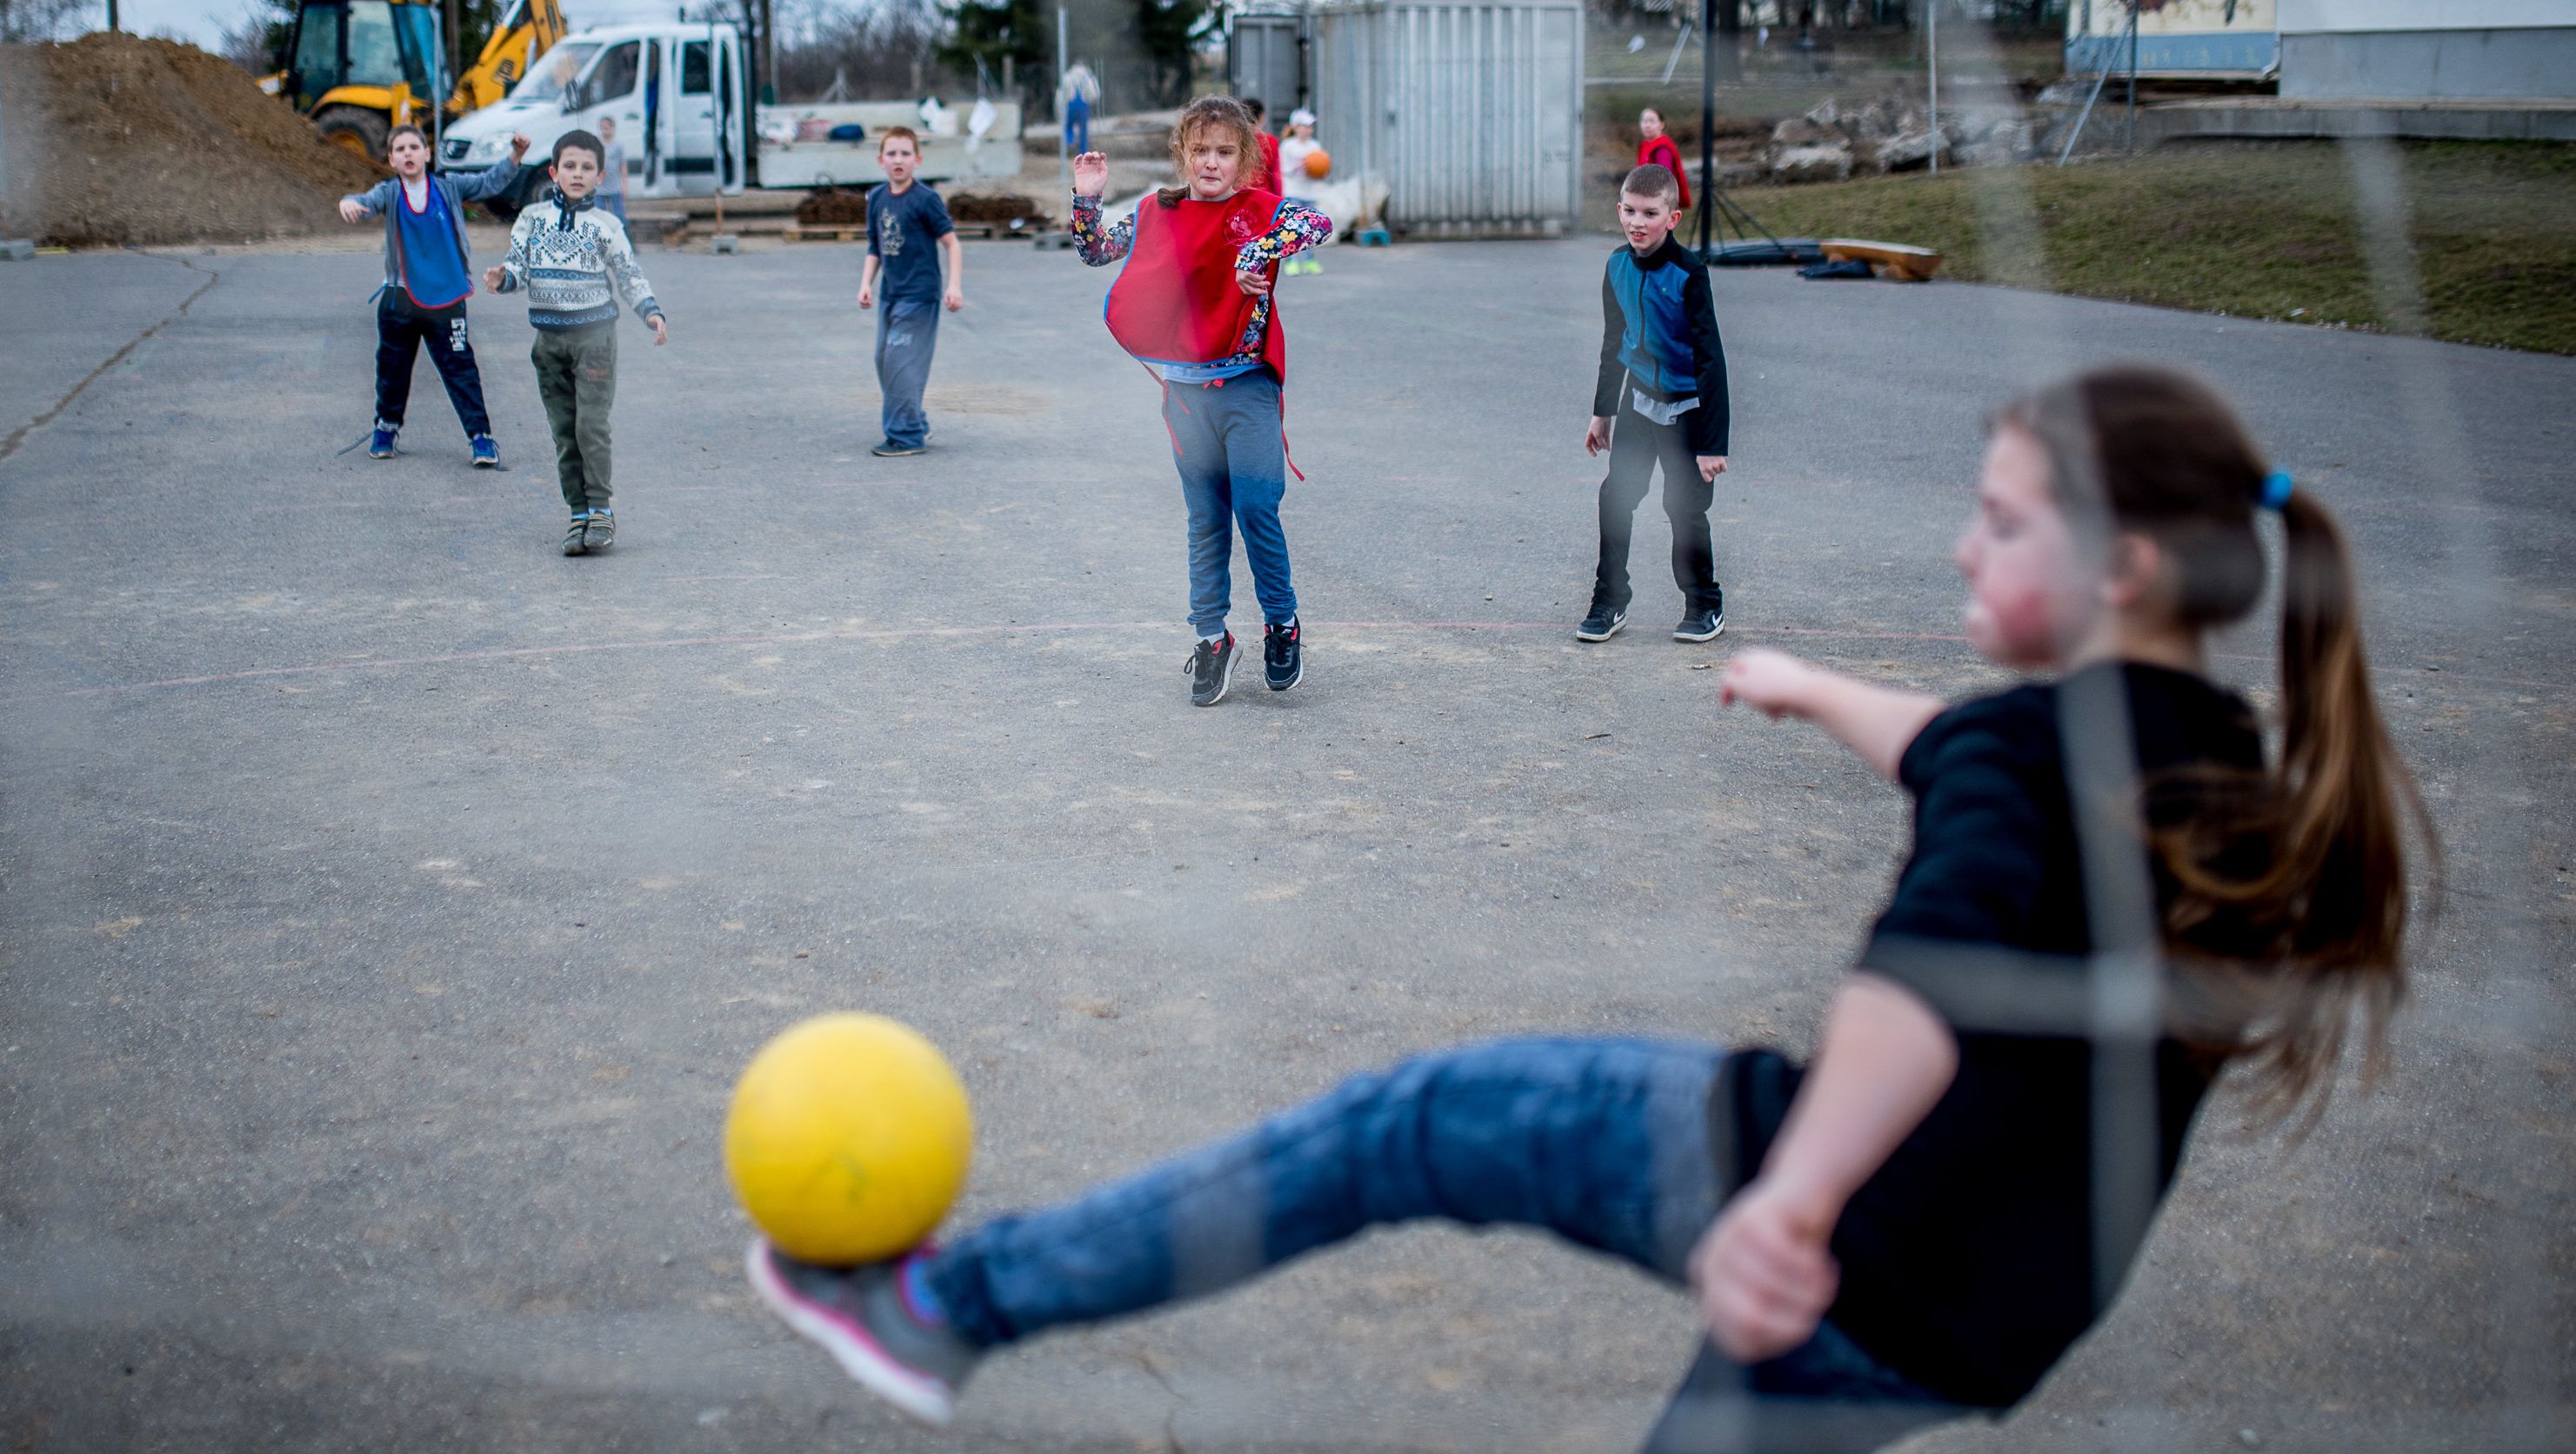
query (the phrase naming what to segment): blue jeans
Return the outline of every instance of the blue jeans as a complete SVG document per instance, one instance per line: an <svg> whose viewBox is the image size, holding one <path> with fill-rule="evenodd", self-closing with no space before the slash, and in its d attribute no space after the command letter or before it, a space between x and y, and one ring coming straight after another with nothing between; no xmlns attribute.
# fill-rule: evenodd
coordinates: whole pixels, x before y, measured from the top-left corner
<svg viewBox="0 0 2576 1454"><path fill-rule="evenodd" d="M617 217L623 226L627 220L625 192L621 191L597 193L595 199L595 205Z"/></svg>
<svg viewBox="0 0 2576 1454"><path fill-rule="evenodd" d="M881 392L881 422L886 441L916 449L926 442L928 427L922 401L932 361L940 318L940 300L881 298L878 303L879 325L874 364Z"/></svg>
<svg viewBox="0 0 2576 1454"><path fill-rule="evenodd" d="M1239 522L1260 606L1269 622L1283 625L1296 617L1297 605L1279 509L1287 485L1280 382L1266 367L1210 385L1166 384L1163 413L1169 428L1188 513L1191 624L1205 637L1223 632L1230 605L1233 527Z"/></svg>
<svg viewBox="0 0 2576 1454"><path fill-rule="evenodd" d="M1089 151L1091 106L1078 97L1067 102L1065 118L1065 133L1068 149L1075 156Z"/></svg>
<svg viewBox="0 0 2576 1454"><path fill-rule="evenodd" d="M976 1345L993 1346L1057 1326L1105 1319L1220 1290L1376 1225L1435 1217L1468 1224L1534 1225L1680 1284L1692 1249L1733 1184L1732 1118L1711 1104L1727 1054L1711 1046L1636 1040L1533 1039L1496 1042L1432 1054L1350 1080L1322 1097L1061 1206L991 1222L931 1256L924 1272L956 1332ZM1650 1449L1824 1448L1811 1416L1867 1404L1876 1439L1899 1414L1921 1425L1964 1413L1881 1365L1828 1324L1801 1349L1746 1369L1705 1352Z"/></svg>

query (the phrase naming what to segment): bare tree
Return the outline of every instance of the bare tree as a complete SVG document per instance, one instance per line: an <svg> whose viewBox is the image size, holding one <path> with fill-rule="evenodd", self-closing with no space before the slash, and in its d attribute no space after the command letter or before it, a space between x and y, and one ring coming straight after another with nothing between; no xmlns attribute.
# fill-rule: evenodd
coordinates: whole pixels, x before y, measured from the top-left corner
<svg viewBox="0 0 2576 1454"><path fill-rule="evenodd" d="M0 0L0 43L18 44L46 42L58 39L89 6L90 0Z"/></svg>
<svg viewBox="0 0 2576 1454"><path fill-rule="evenodd" d="M856 9L827 1L781 8L774 73L770 78L781 101L807 101L822 96L839 80L854 99L910 98L930 89L948 89L961 78L937 63L937 53L951 31L948 14L937 0L884 0Z"/></svg>
<svg viewBox="0 0 2576 1454"><path fill-rule="evenodd" d="M293 31L295 10L274 0L257 0L244 6L234 20L223 27L217 53L257 77L278 69Z"/></svg>

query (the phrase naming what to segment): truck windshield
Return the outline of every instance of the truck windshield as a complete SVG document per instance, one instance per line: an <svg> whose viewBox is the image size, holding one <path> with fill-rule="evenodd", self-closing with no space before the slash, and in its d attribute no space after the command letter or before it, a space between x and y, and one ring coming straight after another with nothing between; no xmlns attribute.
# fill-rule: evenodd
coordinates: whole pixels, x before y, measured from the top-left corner
<svg viewBox="0 0 2576 1454"><path fill-rule="evenodd" d="M300 15L293 67L301 91L300 99L307 101L343 83L339 47L343 7L335 4L307 5Z"/></svg>
<svg viewBox="0 0 2576 1454"><path fill-rule="evenodd" d="M423 4L404 4L393 7L392 15L400 46L404 79L409 82L416 96L433 99L443 93L444 54L439 31L439 12L434 6Z"/></svg>
<svg viewBox="0 0 2576 1454"><path fill-rule="evenodd" d="M566 41L548 50L510 94L513 101L559 102L599 47L599 42L574 42Z"/></svg>
<svg viewBox="0 0 2576 1454"><path fill-rule="evenodd" d="M407 79L389 0L355 0L350 4L346 46L348 66L346 84L369 86L389 86Z"/></svg>

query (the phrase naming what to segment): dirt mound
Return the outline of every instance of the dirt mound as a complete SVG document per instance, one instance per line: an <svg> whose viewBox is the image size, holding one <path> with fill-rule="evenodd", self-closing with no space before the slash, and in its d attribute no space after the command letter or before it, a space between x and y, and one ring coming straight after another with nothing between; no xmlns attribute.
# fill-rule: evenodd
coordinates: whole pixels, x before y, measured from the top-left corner
<svg viewBox="0 0 2576 1454"><path fill-rule="evenodd" d="M332 209L337 196L369 186L382 172L321 140L311 125L231 63L189 45L102 31L65 45L0 47L0 98L6 98L10 230L66 244L151 244L193 241L240 241L307 233L340 225Z"/></svg>
<svg viewBox="0 0 2576 1454"><path fill-rule="evenodd" d="M865 223L867 216L866 194L861 191L823 187L810 193L798 203L795 214L798 225L810 227L833 226L857 226Z"/></svg>
<svg viewBox="0 0 2576 1454"><path fill-rule="evenodd" d="M970 194L949 199L947 204L952 220L961 223L1005 225L1013 222L1043 219L1043 213L1031 199L1017 194Z"/></svg>

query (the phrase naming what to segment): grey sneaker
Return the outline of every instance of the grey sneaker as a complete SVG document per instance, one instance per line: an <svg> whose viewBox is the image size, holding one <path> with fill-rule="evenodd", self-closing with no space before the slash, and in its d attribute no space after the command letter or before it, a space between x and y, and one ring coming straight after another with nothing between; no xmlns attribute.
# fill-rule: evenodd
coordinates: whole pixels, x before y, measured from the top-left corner
<svg viewBox="0 0 2576 1454"><path fill-rule="evenodd" d="M601 507L590 512L584 537L585 547L589 553L598 553L611 549L615 540L615 523L612 511Z"/></svg>
<svg viewBox="0 0 2576 1454"><path fill-rule="evenodd" d="M946 1428L953 1416L955 1395L983 1353L945 1328L923 1321L907 1308L897 1280L909 1257L844 1269L821 1267L794 1261L755 1237L746 1255L749 1280L762 1301L797 1333L822 1346L854 1380L910 1416L933 1427Z"/></svg>
<svg viewBox="0 0 2576 1454"><path fill-rule="evenodd" d="M585 553L587 549L587 532L591 513L583 511L573 514L562 541L562 553L567 556L577 556Z"/></svg>
<svg viewBox="0 0 2576 1454"><path fill-rule="evenodd" d="M873 456L891 458L916 456L927 452L927 445L904 445L888 440L870 449Z"/></svg>

